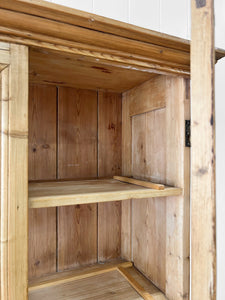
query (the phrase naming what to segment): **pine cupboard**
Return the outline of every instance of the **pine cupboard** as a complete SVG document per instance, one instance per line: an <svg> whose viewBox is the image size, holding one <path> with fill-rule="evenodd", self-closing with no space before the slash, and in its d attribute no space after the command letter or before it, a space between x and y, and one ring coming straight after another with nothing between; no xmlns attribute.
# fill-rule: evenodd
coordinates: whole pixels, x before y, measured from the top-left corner
<svg viewBox="0 0 225 300"><path fill-rule="evenodd" d="M213 1L192 1L192 50L188 41L87 13L36 0L2 0L0 4L0 65L1 177L1 300L74 299L165 299L173 300L190 299L190 227L192 239L192 299L215 299L215 207L214 92L214 63L225 56L224 50L214 50L213 19Z"/></svg>

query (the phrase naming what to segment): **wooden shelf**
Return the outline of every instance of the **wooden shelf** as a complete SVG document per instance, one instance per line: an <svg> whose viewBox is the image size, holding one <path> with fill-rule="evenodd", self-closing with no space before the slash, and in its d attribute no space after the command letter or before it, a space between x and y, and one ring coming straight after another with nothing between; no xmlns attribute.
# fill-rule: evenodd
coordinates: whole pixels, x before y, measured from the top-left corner
<svg viewBox="0 0 225 300"><path fill-rule="evenodd" d="M120 299L139 300L143 299L150 300L155 299L162 300L166 299L163 293L158 289L138 271L133 266L132 262L127 262L120 260L115 260L115 261L102 264L97 264L80 268L72 271L67 271L32 280L29 284L29 300L50 299L66 300L73 299L115 299L113 300Z"/></svg>
<svg viewBox="0 0 225 300"><path fill-rule="evenodd" d="M96 180L70 181L45 182L31 183L29 185L29 207L32 208L53 207L62 206L82 204L104 202L124 200L135 198L136 199L155 197L176 196L181 195L183 191L181 188L167 187L163 190L159 190L147 188L131 184L125 183L112 179L100 179Z"/></svg>

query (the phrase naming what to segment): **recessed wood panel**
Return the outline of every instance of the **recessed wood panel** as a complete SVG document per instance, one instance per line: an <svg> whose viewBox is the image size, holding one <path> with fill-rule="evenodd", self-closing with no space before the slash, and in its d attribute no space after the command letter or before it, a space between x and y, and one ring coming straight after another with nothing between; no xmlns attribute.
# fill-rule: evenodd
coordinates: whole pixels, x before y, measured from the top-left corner
<svg viewBox="0 0 225 300"><path fill-rule="evenodd" d="M97 177L97 92L85 90L80 90L69 88L60 87L58 91L58 144L58 178L74 178ZM78 206L62 207L58 209L58 270L63 270L80 265L92 263L97 261L97 204L91 204Z"/></svg>
<svg viewBox="0 0 225 300"><path fill-rule="evenodd" d="M29 93L29 180L56 179L56 97L56 87L37 85L31 85ZM44 274L51 273L56 271L56 208L46 208L42 209L29 209L29 278L34 278Z"/></svg>
<svg viewBox="0 0 225 300"><path fill-rule="evenodd" d="M121 96L120 94L105 92L99 92L99 118L98 122L99 134L98 173L99 177L106 176L121 175L121 137L122 107ZM110 202L108 203L102 203L98 205L98 257L100 261L119 257L121 250L121 204L118 202Z"/></svg>
<svg viewBox="0 0 225 300"><path fill-rule="evenodd" d="M141 201L137 200L133 200L133 248L133 259L136 266L159 287L165 291L166 279L166 271L165 267L166 259L166 198L151 198ZM162 183L165 182L166 172L165 160L166 156L166 143L165 128L166 124L165 109L161 109L133 117L133 128L132 132L133 138L133 176L140 178L148 179L154 182ZM139 234L144 232L146 234Z"/></svg>

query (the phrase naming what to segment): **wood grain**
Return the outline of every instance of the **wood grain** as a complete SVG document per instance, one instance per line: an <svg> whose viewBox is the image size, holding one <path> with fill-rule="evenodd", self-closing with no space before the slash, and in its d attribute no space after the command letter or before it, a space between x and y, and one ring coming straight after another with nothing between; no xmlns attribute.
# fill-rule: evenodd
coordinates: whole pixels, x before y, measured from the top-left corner
<svg viewBox="0 0 225 300"><path fill-rule="evenodd" d="M61 22L59 23L46 18L42 18L29 14L25 14L4 9L0 9L0 14L2 22L1 27L18 28L21 32L26 31L29 27L29 31L34 33L30 39L34 39L36 34L43 34L49 37L49 42L52 42L52 38L57 38L96 46L100 48L106 48L120 51L141 57L142 56L152 59L152 61L159 64L163 62L168 63L169 61L172 65L177 63L187 68L190 64L189 53L176 49L171 49L163 46L146 43L140 41L129 39L114 35L92 30L68 24Z"/></svg>
<svg viewBox="0 0 225 300"><path fill-rule="evenodd" d="M56 134L57 124L57 115L56 113L57 109L56 105L57 101L56 92L56 87L52 87L43 85L31 85L29 89L29 150L28 154L29 160L29 180L33 180L56 179L57 166L56 159L56 142L57 138ZM56 271L56 208L46 208L48 209L29 210L29 278L33 278Z"/></svg>
<svg viewBox="0 0 225 300"><path fill-rule="evenodd" d="M163 190L150 189L135 185L125 183L112 179L99 179L97 180L67 181L50 181L29 183L29 196L30 208L50 207L59 206L65 206L79 204L84 204L108 202L119 200L125 200L133 198L137 198L141 199L148 197L160 197L182 195L182 189L180 188L167 187Z"/></svg>
<svg viewBox="0 0 225 300"><path fill-rule="evenodd" d="M58 172L58 178L72 178L93 177L97 177L97 94L95 91L81 90L70 88L64 88L60 87L58 92L59 98L59 105L58 109L59 119L59 135Z"/></svg>
<svg viewBox="0 0 225 300"><path fill-rule="evenodd" d="M165 187L164 185L160 184L153 183L149 181L138 180L133 178L121 176L113 176L113 179L123 182L124 182L136 185L141 186L148 188L159 190L163 190Z"/></svg>
<svg viewBox="0 0 225 300"><path fill-rule="evenodd" d="M29 279L36 278L48 274L56 272L56 212L56 208L40 208L36 209L30 209L29 212L29 268Z"/></svg>
<svg viewBox="0 0 225 300"><path fill-rule="evenodd" d="M127 300L139 300L143 299L130 285L124 277L116 270L109 272L93 276L79 280L75 280L70 282L63 283L59 285L43 288L29 292L29 300L38 300L41 298L51 300L62 300L60 299L71 300L75 299L78 300L86 300L90 299L97 300L118 300L122 299Z"/></svg>
<svg viewBox="0 0 225 300"><path fill-rule="evenodd" d="M164 76L158 76L150 80L149 80L125 93L129 99L129 103L130 101L129 110L129 115L132 116L140 114L145 113L158 109L163 108L166 106L165 99L165 90L161 88L164 84L165 78Z"/></svg>
<svg viewBox="0 0 225 300"><path fill-rule="evenodd" d="M166 235L166 276L167 280L166 285L166 294L168 298L180 299L189 298L189 243L189 236L188 231L190 219L189 208L189 192L190 188L189 183L189 172L190 168L189 161L189 151L185 150L185 118L189 110L189 102L186 104L186 83L183 78L167 77L167 94L166 125L166 136L171 138L166 138L166 183L169 185L178 185L184 188L184 195L177 197L168 197L166 208L166 226L167 230Z"/></svg>
<svg viewBox="0 0 225 300"><path fill-rule="evenodd" d="M76 270L59 273L55 275L42 278L33 282L29 289L29 297L32 299L38 299L37 296L49 299L75 299L91 299L133 299L131 291L125 293L124 286L125 282L129 284L129 288L132 289L132 287L136 288L142 297L137 294L134 299L147 299L164 300L166 299L163 293L158 289L139 272L133 267L131 262L125 262L118 260L117 261L103 264L97 264ZM117 280L115 280L115 274L121 274L123 277L117 276Z"/></svg>
<svg viewBox="0 0 225 300"><path fill-rule="evenodd" d="M143 202L139 200L133 200L133 214L132 218L133 222L132 230L133 234L133 256L134 264L163 291L165 291L166 277L165 262L166 264L166 244L165 240L166 230L166 224L165 220L166 214L166 198L154 198L150 199L143 199ZM138 177L147 178L156 182L165 182L165 159L166 155L165 148L166 139L165 132L165 109L164 109L133 117L133 175ZM140 232L145 232L145 235L140 234Z"/></svg>
<svg viewBox="0 0 225 300"><path fill-rule="evenodd" d="M130 274L127 270L122 267L118 267L118 270L130 284L144 300L154 300L154 298L147 292L145 290Z"/></svg>
<svg viewBox="0 0 225 300"><path fill-rule="evenodd" d="M207 300L216 300L216 209L215 180L215 110L214 87L214 70L215 60L214 55L215 51L214 46L214 1L210 0L206 0L200 9L195 6L198 1L192 1L192 47L191 52L192 64L191 97L192 101L191 110L192 139L191 162L191 176L192 180L191 185L191 213L192 217L191 224L191 232L192 270L191 274L192 278L192 289L191 296L193 300L201 298Z"/></svg>
<svg viewBox="0 0 225 300"><path fill-rule="evenodd" d="M11 44L10 49L9 88L9 100L8 113L9 117L8 146L8 169L5 175L8 176L8 199L3 199L8 202L8 289L8 296L12 299L27 300L28 259L28 47Z"/></svg>
<svg viewBox="0 0 225 300"><path fill-rule="evenodd" d="M86 12L74 9L64 6L60 6L53 3L45 2L41 2L37 0L22 0L15 3L11 1L1 1L1 7L21 12L28 13L32 12L34 15L52 19L55 20L92 29L99 31L110 33L116 35L138 40L145 42L149 42L149 36L151 36L151 41L153 44L157 44L165 46L174 49L179 49L188 52L190 47L189 41L173 36L169 36L162 33L160 34L154 31L118 21L93 14Z"/></svg>
<svg viewBox="0 0 225 300"><path fill-rule="evenodd" d="M130 100L128 93L123 93L122 96L122 176L132 176L132 119L129 114L129 110ZM132 255L132 198L131 200L123 201L121 204L121 257L128 260L133 260Z"/></svg>
<svg viewBox="0 0 225 300"><path fill-rule="evenodd" d="M120 94L105 92L99 92L98 107L99 111L98 126L99 130L98 175L100 176L112 176L117 174L121 174L121 157L122 111L122 98ZM120 257L121 247L121 204L118 202L110 203L102 203L98 205L98 258L101 262L107 259L117 258Z"/></svg>
<svg viewBox="0 0 225 300"><path fill-rule="evenodd" d="M59 86L66 86L83 89L89 89L94 90L101 89L105 89L116 92L121 92L134 87L151 78L156 76L156 74L137 70L130 68L122 68L118 66L115 66L113 62L109 63L103 62L105 63L100 62L95 59L88 59L79 55L60 53L52 51L44 51L40 49L36 49L30 48L30 67L29 74L30 82L35 83L52 85L56 84Z"/></svg>
<svg viewBox="0 0 225 300"><path fill-rule="evenodd" d="M41 85L31 85L29 89L29 180L33 180L56 179L56 117L57 119L56 110L56 104L57 100L56 93L56 87L53 87Z"/></svg>
<svg viewBox="0 0 225 300"><path fill-rule="evenodd" d="M52 275L46 276L29 281L29 291L32 291L47 287L69 282L72 281L83 279L97 275L117 270L118 267L129 268L133 266L133 262L127 262L123 260L119 259L115 260L99 264L93 264L85 266L79 266L81 267L75 269L62 272L58 272Z"/></svg>
<svg viewBox="0 0 225 300"><path fill-rule="evenodd" d="M8 176L3 176L8 173L8 150L9 152L8 144L9 136L3 132L8 132L9 120L9 67L1 72L1 94L0 105L1 121L0 125L1 129L1 164L0 162L1 168L1 273L0 271L1 279L1 299L7 299L9 290L8 285L8 208L9 204L8 193Z"/></svg>
<svg viewBox="0 0 225 300"><path fill-rule="evenodd" d="M89 204L85 205L80 205L65 207L60 208L58 214L58 270L61 271L84 265L91 264L97 262L97 205L93 204Z"/></svg>
<svg viewBox="0 0 225 300"><path fill-rule="evenodd" d="M97 177L97 94L95 91L81 90L59 87L59 102L58 113L59 117L58 130L59 151L58 156L58 178L72 178ZM88 204L90 205L72 206L59 208L58 213L58 263L57 267L59 271L85 264L93 263L97 261L97 204Z"/></svg>

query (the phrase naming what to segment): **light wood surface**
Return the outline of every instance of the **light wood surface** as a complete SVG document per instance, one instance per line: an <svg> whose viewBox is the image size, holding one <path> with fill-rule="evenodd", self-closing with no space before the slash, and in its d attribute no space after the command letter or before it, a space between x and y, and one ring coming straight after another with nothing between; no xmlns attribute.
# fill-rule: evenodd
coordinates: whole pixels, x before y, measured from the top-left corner
<svg viewBox="0 0 225 300"><path fill-rule="evenodd" d="M8 269L7 273L8 279L8 285L3 288L8 288L8 295L11 299L26 300L27 298L28 259L28 47L11 44L10 49L9 86L9 90L8 118L8 132L6 131L8 138L8 151L7 160L8 168L3 170L7 180L8 190L7 197L2 200L8 202L8 217L6 221L8 224L8 237L6 241L8 248Z"/></svg>
<svg viewBox="0 0 225 300"><path fill-rule="evenodd" d="M57 127L56 121L57 101L56 97L57 91L56 87L52 87L44 85L30 85L29 90L29 137L28 142L29 176L29 180L51 180L57 178L57 164L56 160L57 154L57 147L56 143L57 137L56 131ZM35 278L56 271L56 208L44 208L40 209L29 209L29 258L28 262L29 278Z"/></svg>
<svg viewBox="0 0 225 300"><path fill-rule="evenodd" d="M192 44L191 55L192 59L191 68L192 66L191 95L192 102L191 109L192 141L191 156L191 237L191 251L192 255L191 270L192 283L191 290L191 298L194 300L201 298L207 300L216 300L216 221L215 168L215 110L214 87L214 1L210 0L204 1L192 1Z"/></svg>
<svg viewBox="0 0 225 300"><path fill-rule="evenodd" d="M9 65L10 61L10 51L9 53L10 48L9 43L0 42L0 51L1 55L0 62L0 72L2 71Z"/></svg>
<svg viewBox="0 0 225 300"><path fill-rule="evenodd" d="M56 95L57 91L56 87L52 87L44 85L30 85L29 92L29 153L28 151L29 159L29 180L35 180L56 179L56 138L57 140L56 131L56 117L57 119L56 111L57 109L56 104L57 100Z"/></svg>
<svg viewBox="0 0 225 300"><path fill-rule="evenodd" d="M113 179L123 182L124 182L136 185L141 186L148 188L159 190L163 190L165 187L164 185L160 184L153 183L149 181L138 180L133 178L121 176L113 176Z"/></svg>
<svg viewBox="0 0 225 300"><path fill-rule="evenodd" d="M112 176L116 174L121 174L121 157L122 113L122 98L121 94L102 91L98 93L98 176L103 177ZM120 257L121 249L121 202L109 202L107 203L98 203L98 261L104 261L107 259L111 259ZM115 198L114 198L114 200L120 200Z"/></svg>
<svg viewBox="0 0 225 300"><path fill-rule="evenodd" d="M7 68L0 73L1 85L0 108L1 117L0 115L1 123L0 122L1 133L1 164L0 162L1 170L1 273L0 271L1 279L1 299L8 299L8 208L9 204L8 195L8 176L5 175L8 173L8 141L9 137L3 132L8 132L9 120L9 85L9 68Z"/></svg>
<svg viewBox="0 0 225 300"><path fill-rule="evenodd" d="M174 186L182 186L185 190L184 194L177 197L167 197L166 200L162 198L155 199L133 200L132 206L132 225L131 229L132 235L132 239L131 243L134 263L140 270L167 294L168 298L181 299L183 293L188 295L189 275L189 235L188 231L189 223L189 150L185 149L184 142L184 130L185 118L189 118L189 99L187 99L189 92L189 86L185 80L181 78L166 77L161 82L161 89L164 89L166 104L165 108L138 115L132 116L132 175L136 178L148 180ZM140 235L139 232L146 232L146 236ZM179 295L175 292L178 288L181 291ZM129 215L130 206L127 212ZM179 261L176 257L180 257Z"/></svg>
<svg viewBox="0 0 225 300"><path fill-rule="evenodd" d="M71 178L97 177L97 133L98 129L97 120L98 101L97 96L97 92L86 90L80 90L72 88L58 87L58 178L62 179ZM58 216L57 225L58 229L57 250L57 270L60 271L86 264L97 263L97 204L89 204L89 205L61 207L58 208Z"/></svg>
<svg viewBox="0 0 225 300"><path fill-rule="evenodd" d="M58 213L58 234L57 255L58 259L57 264L57 270L61 271L84 265L86 265L97 262L97 217L97 204L89 204L87 205L79 205L63 207L60 207Z"/></svg>
<svg viewBox="0 0 225 300"><path fill-rule="evenodd" d="M99 63L96 59L88 59L80 55L64 54L52 51L44 51L40 49L31 48L29 53L30 53L29 59L30 65L29 71L30 83L47 84L53 85L75 87L75 88L96 90L101 88L116 92L120 92L125 91L150 79L151 78L156 76L156 74L143 71L139 71L134 68L122 68L111 63L104 62Z"/></svg>
<svg viewBox="0 0 225 300"><path fill-rule="evenodd" d="M144 300L154 300L154 298L147 292L144 289L130 274L130 273L126 271L127 270L122 267L117 267L118 270L125 278L130 284Z"/></svg>
<svg viewBox="0 0 225 300"><path fill-rule="evenodd" d="M10 32L14 31L15 40L19 38L21 43L25 43L30 45L34 42L39 41L39 45L43 48L52 45L60 46L68 41L72 44L71 48L82 50L82 43L88 51L85 56L93 56L93 53L91 54L93 46L97 48L94 52L103 53L102 58L112 60L112 56L105 57L104 55L105 49L111 50L109 54L113 55L116 51L119 59L123 58L141 62L143 66L146 66L146 61L150 63L149 67L150 67L154 70L160 69L165 71L170 70L176 73L188 72L190 61L188 52L177 49L173 49L152 43L148 42L127 38L120 35L110 34L103 31L99 31L70 24L66 22L66 19L62 22L55 21L50 18L44 18L31 14L32 10L28 13L15 12L12 7L11 10L5 9L0 9L1 21L2 19L0 33L7 34L3 38L9 42Z"/></svg>
<svg viewBox="0 0 225 300"><path fill-rule="evenodd" d="M144 113L150 112L150 111L158 109L163 108L166 106L165 99L165 90L161 87L166 84L165 83L165 77L163 76L158 76L148 81L139 86L136 87L126 92L126 95L129 99L130 104L129 107L129 115L132 116Z"/></svg>
<svg viewBox="0 0 225 300"><path fill-rule="evenodd" d="M50 299L63 299L65 300L74 299L145 299L166 300L165 296L149 281L139 272L133 267L131 262L124 262L119 260L109 263L94 265L74 271L68 271L48 277L43 277L42 279L36 280L30 284L29 293L29 300L38 299L40 297Z"/></svg>
<svg viewBox="0 0 225 300"><path fill-rule="evenodd" d="M117 270L118 267L128 268L133 266L132 262L127 262L123 260L119 259L116 259L116 260L105 262L106 263L88 265L84 267L80 266L80 267L73 270L66 271L47 276L45 276L29 281L29 291L32 291L47 287L54 286L72 281L83 279L97 275Z"/></svg>
<svg viewBox="0 0 225 300"><path fill-rule="evenodd" d="M83 279L73 281L59 285L45 288L29 292L29 300L37 300L41 299L56 300L70 300L74 299L79 300L90 300L88 299L97 300L102 300L106 299L113 300L118 300L122 299L127 300L139 300L143 299L130 285L124 277L116 270L114 271L105 273Z"/></svg>
<svg viewBox="0 0 225 300"><path fill-rule="evenodd" d="M58 178L70 178L97 177L97 132L98 128L97 121L97 92L85 90L79 90L72 88L66 88L60 87L58 93L58 99L59 103L58 110L58 141L59 145L58 152Z"/></svg>
<svg viewBox="0 0 225 300"><path fill-rule="evenodd" d="M166 233L166 221L165 223L167 198L150 198L141 200L133 200L132 211L132 221L133 219L132 230L133 260L136 267L140 270L158 286L161 290L165 291L166 276L165 272L166 256L166 243L165 239ZM165 173L166 151L165 145L166 141L165 126L166 128L165 113L165 109L161 109L133 117L133 128L132 132L133 142L133 175L138 178L148 178L146 179L165 183L166 171ZM145 235L140 234L140 232L145 232ZM161 89L166 88L163 85Z"/></svg>
<svg viewBox="0 0 225 300"><path fill-rule="evenodd" d="M129 93L122 93L122 176L132 176L132 118L130 117L129 110L130 102ZM132 199L130 200L126 200L121 203L121 257L128 260L132 260Z"/></svg>
<svg viewBox="0 0 225 300"><path fill-rule="evenodd" d="M186 94L189 92L186 89L186 82L183 78L167 77L167 92L166 129L166 135L170 137L166 139L166 183L170 185L180 185L184 190L184 195L177 197L169 197L166 206L166 280L166 294L168 298L182 299L184 294L189 298L189 289L188 285L189 277L189 241L188 230L190 222L190 217L188 208L190 200L189 195L190 186L189 185L189 172L190 168L188 151L185 150L185 118L189 110L189 103L186 103Z"/></svg>
<svg viewBox="0 0 225 300"><path fill-rule="evenodd" d="M30 208L47 207L62 206L78 204L92 203L113 201L120 200L125 200L133 198L162 197L173 195L182 195L182 189L179 188L167 187L163 190L157 190L144 188L134 185L124 183L111 179L102 180L97 180L71 181L59 182L54 182L32 183L29 184L29 198Z"/></svg>
<svg viewBox="0 0 225 300"><path fill-rule="evenodd" d="M116 62L122 67L132 66L137 68L141 68L145 72L146 70L163 74L173 73L182 75L188 75L190 66L190 46L188 41L152 31L105 18L56 5L52 3L46 3L38 1L12 1L2 0L0 4L1 9L0 13L2 21L0 30L1 34L0 39L4 41L21 43L26 45L40 47L44 49L53 49L61 52L79 54L90 58L95 57L101 61ZM219 59L225 55L224 50L219 50L216 57Z"/></svg>

